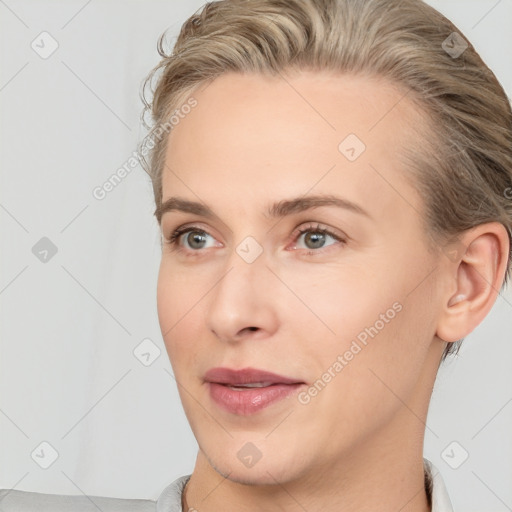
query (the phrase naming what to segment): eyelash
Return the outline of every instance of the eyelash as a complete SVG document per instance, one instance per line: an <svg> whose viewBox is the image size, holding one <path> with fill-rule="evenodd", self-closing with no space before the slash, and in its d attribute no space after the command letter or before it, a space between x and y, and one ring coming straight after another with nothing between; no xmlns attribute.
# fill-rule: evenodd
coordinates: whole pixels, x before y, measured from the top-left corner
<svg viewBox="0 0 512 512"><path fill-rule="evenodd" d="M178 252L190 252L199 254L202 250L193 250L183 249L179 244L179 238L184 234L191 232L197 231L197 232L211 236L209 233L197 226L189 226L182 228L178 228L167 237L165 239L167 244L175 247ZM331 237L343 245L347 244L345 239L334 233L330 230L322 227L318 224L314 225L312 224L300 229L295 230L293 234L293 240L297 239L305 233L320 233ZM318 249L306 250L306 255L312 255L324 252L328 247Z"/></svg>

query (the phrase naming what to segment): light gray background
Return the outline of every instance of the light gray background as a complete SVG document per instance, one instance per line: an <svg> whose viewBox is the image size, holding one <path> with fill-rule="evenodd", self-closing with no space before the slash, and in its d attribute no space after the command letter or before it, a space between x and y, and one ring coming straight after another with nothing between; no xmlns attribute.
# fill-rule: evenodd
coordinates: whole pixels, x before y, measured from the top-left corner
<svg viewBox="0 0 512 512"><path fill-rule="evenodd" d="M175 36L184 20L202 5L202 1L24 1L0 0L1 185L0 210L1 247L0 306L2 321L0 363L0 487L40 492L156 499L167 483L193 470L197 445L183 413L158 324L156 309L156 284L160 249L150 181L138 166L104 200L96 200L91 193L128 160L145 131L140 126L140 86L147 72L158 62L156 39L169 26ZM443 366L437 380L427 424L425 454L442 472L456 512L503 512L512 510L512 339L512 295L510 288L496 303L488 318L467 338L459 357ZM511 96L512 0L436 1L428 2L452 20L474 44ZM144 366L133 354L134 347L149 337L162 353L149 367ZM43 30L49 32L60 47L49 57L43 60L30 46ZM30 456L46 440L60 455L48 469L42 469ZM40 262L31 249L42 237L48 237L59 250L47 263ZM448 466L442 451L455 440L458 444L452 454L459 458L462 446L470 456L457 470Z"/></svg>

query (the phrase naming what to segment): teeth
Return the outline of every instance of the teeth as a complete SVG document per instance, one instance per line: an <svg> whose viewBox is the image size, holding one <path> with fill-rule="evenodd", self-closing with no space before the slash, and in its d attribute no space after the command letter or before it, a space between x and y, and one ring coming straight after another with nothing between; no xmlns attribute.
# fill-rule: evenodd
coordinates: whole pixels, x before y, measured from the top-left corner
<svg viewBox="0 0 512 512"><path fill-rule="evenodd" d="M257 388L266 387L272 385L272 383L270 382L266 382L262 383L250 383L242 385L232 386L227 386L233 389L253 388Z"/></svg>

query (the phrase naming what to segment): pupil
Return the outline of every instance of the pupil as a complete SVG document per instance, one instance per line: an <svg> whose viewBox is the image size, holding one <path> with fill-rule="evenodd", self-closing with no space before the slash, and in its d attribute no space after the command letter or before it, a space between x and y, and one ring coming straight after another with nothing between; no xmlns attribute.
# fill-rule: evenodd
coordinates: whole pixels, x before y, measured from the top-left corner
<svg viewBox="0 0 512 512"><path fill-rule="evenodd" d="M190 232L188 238L187 236L187 240L191 247L196 248L202 248L201 243L205 241L205 237L204 234L199 234L199 232ZM199 246L199 247L195 245L194 246L195 242L198 242ZM193 242L190 241L192 240Z"/></svg>
<svg viewBox="0 0 512 512"><path fill-rule="evenodd" d="M306 234L305 240L308 245L308 241L312 241L314 245L312 248L316 248L321 247L324 240L325 235L322 233L315 233L311 234Z"/></svg>

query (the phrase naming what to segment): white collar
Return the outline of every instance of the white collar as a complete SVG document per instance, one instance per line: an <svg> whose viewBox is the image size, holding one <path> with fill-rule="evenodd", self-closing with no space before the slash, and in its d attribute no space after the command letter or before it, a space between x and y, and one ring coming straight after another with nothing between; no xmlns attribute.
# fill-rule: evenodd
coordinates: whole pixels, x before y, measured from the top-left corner
<svg viewBox="0 0 512 512"><path fill-rule="evenodd" d="M427 492L430 492L431 496L431 512L454 512L452 504L450 499L442 476L438 469L428 460L423 458L427 484Z"/></svg>

